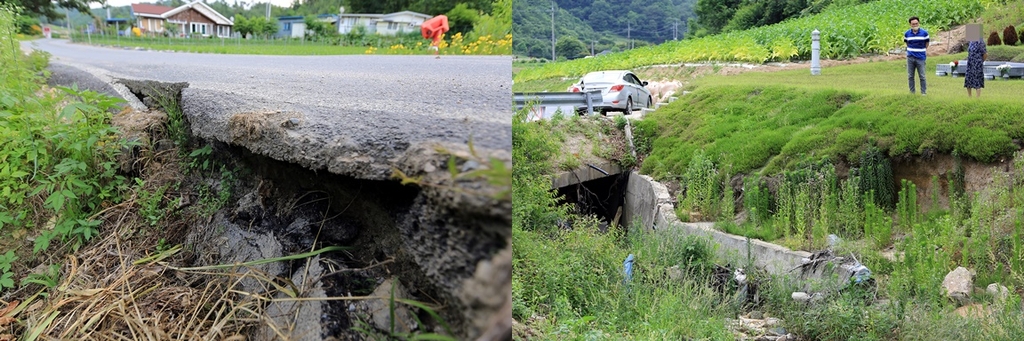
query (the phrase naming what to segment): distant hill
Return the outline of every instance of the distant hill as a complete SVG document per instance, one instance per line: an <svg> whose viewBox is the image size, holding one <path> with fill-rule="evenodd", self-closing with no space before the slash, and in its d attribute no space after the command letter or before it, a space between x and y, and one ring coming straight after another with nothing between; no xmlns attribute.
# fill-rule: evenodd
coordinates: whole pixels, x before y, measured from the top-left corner
<svg viewBox="0 0 1024 341"><path fill-rule="evenodd" d="M567 36L576 37L586 46L589 55L592 44L595 52L606 50L616 51L628 48L628 37L634 40L633 46L656 44L675 38L682 39L685 35L688 21L694 18L694 7L697 0L628 0L620 1L598 0L555 0L555 33L556 39ZM552 0L515 0L513 4L513 54L543 58L551 58L551 14Z"/></svg>

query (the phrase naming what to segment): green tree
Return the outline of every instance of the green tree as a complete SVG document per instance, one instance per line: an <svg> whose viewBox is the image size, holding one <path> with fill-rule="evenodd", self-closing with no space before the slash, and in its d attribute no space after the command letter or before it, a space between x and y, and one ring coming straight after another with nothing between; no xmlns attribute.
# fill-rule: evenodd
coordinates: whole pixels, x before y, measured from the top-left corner
<svg viewBox="0 0 1024 341"><path fill-rule="evenodd" d="M479 14L476 10L469 8L467 4L463 3L457 5L446 13L449 21L450 31L448 35L453 35L457 33L461 33L464 35L471 30L479 18Z"/></svg>
<svg viewBox="0 0 1024 341"><path fill-rule="evenodd" d="M499 39L504 38L507 34L511 33L511 24L512 0L497 0L493 5L491 15L482 15L474 26L470 36L472 40L482 36L489 35L495 39Z"/></svg>
<svg viewBox="0 0 1024 341"><path fill-rule="evenodd" d="M239 15L235 17L233 29L234 31L239 33L242 37L246 37L254 32L253 28L252 21L247 18L243 15Z"/></svg>
<svg viewBox="0 0 1024 341"><path fill-rule="evenodd" d="M312 32L312 37L328 37L333 36L337 34L337 32L334 28L334 26L326 22L317 19L317 17L312 15L304 17L304 20L307 31Z"/></svg>
<svg viewBox="0 0 1024 341"><path fill-rule="evenodd" d="M592 23L608 23L615 22L615 11L612 5L605 0L595 0L591 6L591 11L587 19Z"/></svg>
<svg viewBox="0 0 1024 341"><path fill-rule="evenodd" d="M697 0L695 11L697 19L693 22L698 30L702 30L702 34L706 34L710 35L719 33L731 19L741 3L741 0Z"/></svg>
<svg viewBox="0 0 1024 341"><path fill-rule="evenodd" d="M575 59L587 55L587 47L578 38L571 36L563 36L557 40L555 47L557 56L566 58L567 59Z"/></svg>
<svg viewBox="0 0 1024 341"><path fill-rule="evenodd" d="M0 0L0 3L8 3L22 7L23 14L28 14L33 17L44 16L51 20L65 17L64 11L59 9L65 8L75 10L82 13L90 13L90 3L104 4L105 0L9 0Z"/></svg>

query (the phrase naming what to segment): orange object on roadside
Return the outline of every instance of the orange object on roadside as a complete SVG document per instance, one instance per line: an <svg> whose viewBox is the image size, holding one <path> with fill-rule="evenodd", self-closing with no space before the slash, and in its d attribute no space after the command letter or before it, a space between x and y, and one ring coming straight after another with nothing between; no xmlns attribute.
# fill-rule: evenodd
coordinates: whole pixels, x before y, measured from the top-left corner
<svg viewBox="0 0 1024 341"><path fill-rule="evenodd" d="M448 17L444 15L438 15L424 22L421 26L421 30L422 36L426 39L432 39L432 45L438 45L444 33L449 31Z"/></svg>

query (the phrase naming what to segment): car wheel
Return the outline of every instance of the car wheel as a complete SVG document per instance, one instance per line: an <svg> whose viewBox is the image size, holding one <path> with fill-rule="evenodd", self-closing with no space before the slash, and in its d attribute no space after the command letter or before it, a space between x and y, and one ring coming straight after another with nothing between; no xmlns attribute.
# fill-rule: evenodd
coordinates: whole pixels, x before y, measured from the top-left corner
<svg viewBox="0 0 1024 341"><path fill-rule="evenodd" d="M628 98L624 114L627 115L631 114L633 111L633 103L631 98Z"/></svg>

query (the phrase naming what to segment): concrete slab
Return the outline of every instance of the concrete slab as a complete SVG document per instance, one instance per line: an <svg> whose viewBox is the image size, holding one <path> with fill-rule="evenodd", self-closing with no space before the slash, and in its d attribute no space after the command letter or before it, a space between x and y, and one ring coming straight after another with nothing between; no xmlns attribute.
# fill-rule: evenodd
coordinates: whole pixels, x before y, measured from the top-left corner
<svg viewBox="0 0 1024 341"><path fill-rule="evenodd" d="M568 186L617 174L621 173L621 168L618 164L608 161L601 162L582 166L576 170L559 173L552 177L552 188L559 188Z"/></svg>

